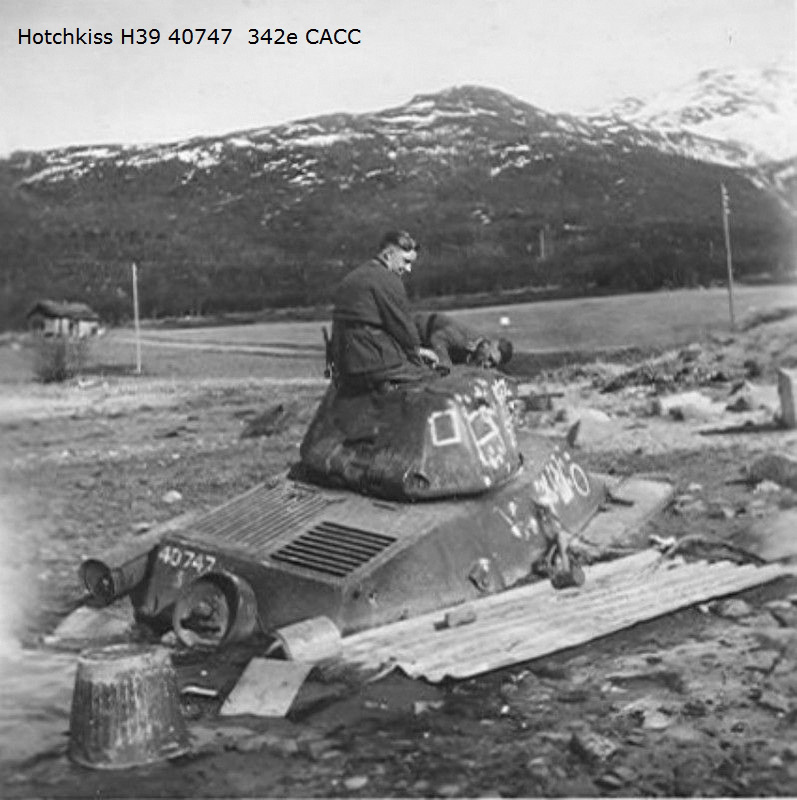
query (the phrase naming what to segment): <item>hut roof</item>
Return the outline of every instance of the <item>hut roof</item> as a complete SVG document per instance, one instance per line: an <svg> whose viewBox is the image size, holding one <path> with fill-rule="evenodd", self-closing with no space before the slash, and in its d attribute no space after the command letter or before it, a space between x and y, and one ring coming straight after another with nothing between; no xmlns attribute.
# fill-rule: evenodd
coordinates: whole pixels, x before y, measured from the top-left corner
<svg viewBox="0 0 797 800"><path fill-rule="evenodd" d="M46 317L55 318L66 318L76 320L99 320L99 315L86 304L78 302L61 302L43 299L36 302L26 316L29 317L36 313L39 313Z"/></svg>

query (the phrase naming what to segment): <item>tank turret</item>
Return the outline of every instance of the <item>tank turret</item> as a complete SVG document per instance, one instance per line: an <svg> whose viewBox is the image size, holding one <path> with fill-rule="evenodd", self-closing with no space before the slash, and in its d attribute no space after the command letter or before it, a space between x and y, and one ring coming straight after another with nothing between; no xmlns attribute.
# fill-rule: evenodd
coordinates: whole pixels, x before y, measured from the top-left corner
<svg viewBox="0 0 797 800"><path fill-rule="evenodd" d="M519 469L522 462L516 438L509 401L514 390L505 376L479 369L461 368L444 377L396 388L385 393L349 394L331 383L300 446L300 464L296 474L313 482L348 488L364 494L394 500L414 500L477 495L506 483Z"/></svg>

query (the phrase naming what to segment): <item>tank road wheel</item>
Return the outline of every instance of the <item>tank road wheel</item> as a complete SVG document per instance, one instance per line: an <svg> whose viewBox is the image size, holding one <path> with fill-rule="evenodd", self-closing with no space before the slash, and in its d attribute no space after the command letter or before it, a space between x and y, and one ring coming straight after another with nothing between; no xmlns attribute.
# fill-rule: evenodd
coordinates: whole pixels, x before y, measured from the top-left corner
<svg viewBox="0 0 797 800"><path fill-rule="evenodd" d="M172 626L178 638L184 646L214 649L224 644L245 639L253 633L257 626L257 606L253 591L247 582L233 575L219 573L202 576L187 587L176 600L172 617Z"/></svg>

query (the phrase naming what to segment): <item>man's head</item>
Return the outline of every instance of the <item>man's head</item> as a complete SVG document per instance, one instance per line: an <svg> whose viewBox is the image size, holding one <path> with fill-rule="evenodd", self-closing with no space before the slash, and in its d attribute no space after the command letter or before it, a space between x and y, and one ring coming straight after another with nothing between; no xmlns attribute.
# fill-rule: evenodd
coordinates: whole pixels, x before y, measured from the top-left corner
<svg viewBox="0 0 797 800"><path fill-rule="evenodd" d="M513 352L513 346L509 340L502 338L498 340L498 343L494 343L488 339L484 338L478 342L471 358L471 363L476 366L487 368L494 368L505 364L511 359Z"/></svg>
<svg viewBox="0 0 797 800"><path fill-rule="evenodd" d="M420 245L405 231L399 230L390 230L383 236L379 246L379 257L390 270L400 275L411 272L412 266L420 249Z"/></svg>

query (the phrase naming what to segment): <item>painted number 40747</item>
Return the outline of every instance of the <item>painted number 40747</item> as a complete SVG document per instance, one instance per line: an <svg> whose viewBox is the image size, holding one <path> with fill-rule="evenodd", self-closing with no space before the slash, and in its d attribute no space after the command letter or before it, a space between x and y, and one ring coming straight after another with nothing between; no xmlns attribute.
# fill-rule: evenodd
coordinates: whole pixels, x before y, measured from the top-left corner
<svg viewBox="0 0 797 800"><path fill-rule="evenodd" d="M190 549L185 549L170 545L165 545L160 550L158 554L158 560L174 568L182 570L186 569L190 569L200 573L204 573L212 570L216 562L216 557Z"/></svg>

